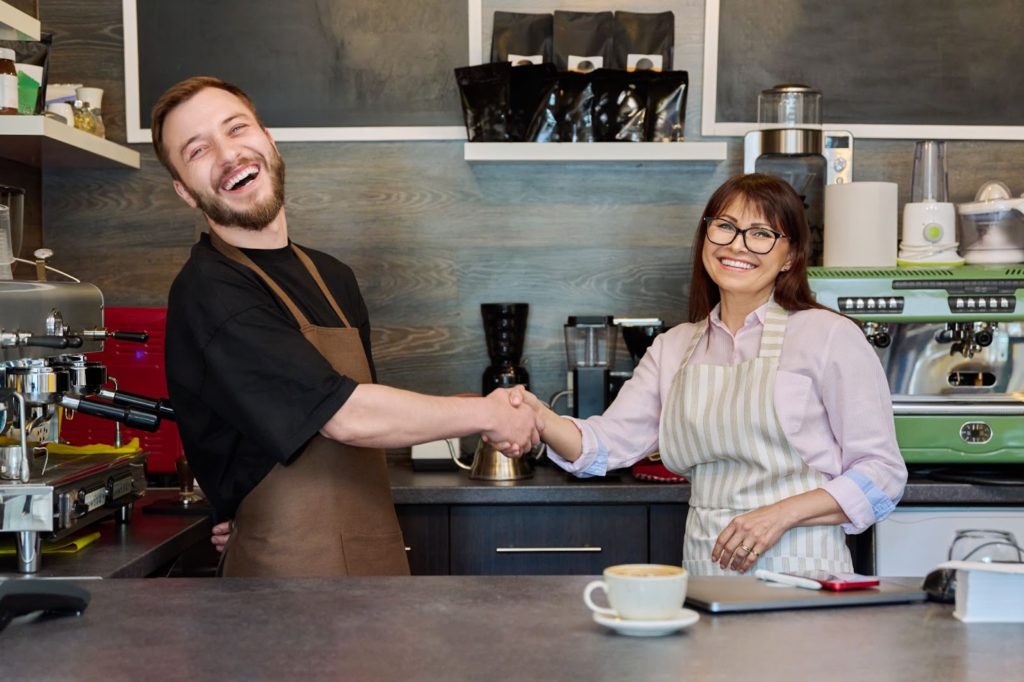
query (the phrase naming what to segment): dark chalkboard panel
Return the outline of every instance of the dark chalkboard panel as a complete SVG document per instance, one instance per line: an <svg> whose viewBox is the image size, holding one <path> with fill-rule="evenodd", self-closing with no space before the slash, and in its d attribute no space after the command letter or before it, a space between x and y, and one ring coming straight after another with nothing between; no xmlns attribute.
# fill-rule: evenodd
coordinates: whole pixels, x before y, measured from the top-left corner
<svg viewBox="0 0 1024 682"><path fill-rule="evenodd" d="M1024 4L1019 0L989 0L983 3L960 0L858 0L851 2L816 0L721 0L709 3L709 17L717 10L716 52L708 62L717 62L714 122L756 122L758 92L777 83L803 83L823 91L826 124L849 128L864 124L876 126L1024 126L1024 78L1020 78L1020 66L1024 61Z"/></svg>
<svg viewBox="0 0 1024 682"><path fill-rule="evenodd" d="M429 126L461 126L462 117L452 69L468 63L467 3L463 0L134 0L137 37L139 127L148 129L150 109L163 90L190 75L212 74L239 85L251 96L269 128ZM131 30L126 7L126 33Z"/></svg>

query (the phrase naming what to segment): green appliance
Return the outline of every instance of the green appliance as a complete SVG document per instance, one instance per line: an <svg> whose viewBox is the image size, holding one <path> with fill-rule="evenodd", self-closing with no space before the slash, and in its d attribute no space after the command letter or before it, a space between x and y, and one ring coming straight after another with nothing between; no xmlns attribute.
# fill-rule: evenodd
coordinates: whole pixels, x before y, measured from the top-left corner
<svg viewBox="0 0 1024 682"><path fill-rule="evenodd" d="M1024 464L1024 265L900 268L810 268L810 285L820 303L856 320L876 350L890 384L898 443L906 461L915 464Z"/></svg>

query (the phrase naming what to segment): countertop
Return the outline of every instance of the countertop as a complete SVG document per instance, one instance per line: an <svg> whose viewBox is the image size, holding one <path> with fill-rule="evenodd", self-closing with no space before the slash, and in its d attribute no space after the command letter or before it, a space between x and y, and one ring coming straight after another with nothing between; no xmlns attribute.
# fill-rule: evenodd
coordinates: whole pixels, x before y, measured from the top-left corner
<svg viewBox="0 0 1024 682"><path fill-rule="evenodd" d="M627 504L684 503L689 501L690 486L686 484L649 483L635 480L628 470L617 471L604 478L577 479L547 462L535 468L535 477L519 481L498 483L470 480L466 471L414 471L408 458L392 458L388 462L395 504L569 504L592 503ZM912 475L900 506L993 505L1017 506L1024 505L1024 485L985 485L936 481Z"/></svg>
<svg viewBox="0 0 1024 682"><path fill-rule="evenodd" d="M165 499L177 499L177 491L150 489L144 497L136 502L131 523L118 525L112 517L87 527L71 536L76 537L98 530L102 537L73 555L42 554L40 562L40 571L34 577L142 578L147 576L176 558L189 548L201 542L208 542L211 525L208 517L195 515L170 515L144 513L143 507ZM15 555L0 555L0 577L19 577Z"/></svg>
<svg viewBox="0 0 1024 682"><path fill-rule="evenodd" d="M616 635L593 622L580 597L588 576L503 577L443 577L272 580L250 579L170 579L81 582L93 597L83 616L12 623L0 636L5 679L186 679L193 680L264 679L432 680L723 680L897 680L907 682L940 680L991 681L1018 679L1024 666L1024 624L965 624L952 618L952 606L928 603L720 615L701 613L699 622L673 635L645 639Z"/></svg>

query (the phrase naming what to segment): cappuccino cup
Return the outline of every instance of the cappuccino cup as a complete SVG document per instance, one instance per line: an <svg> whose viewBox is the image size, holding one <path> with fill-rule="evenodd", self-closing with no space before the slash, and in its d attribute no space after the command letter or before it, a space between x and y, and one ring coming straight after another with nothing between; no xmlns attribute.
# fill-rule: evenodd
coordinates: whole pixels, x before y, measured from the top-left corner
<svg viewBox="0 0 1024 682"><path fill-rule="evenodd" d="M602 615L629 620L667 620L677 616L682 608L686 596L688 573L680 566L657 564L624 564L607 567L603 572L603 579L593 581L586 586L583 596L585 604L593 611ZM592 593L599 589L605 591L610 608L600 606L593 601Z"/></svg>

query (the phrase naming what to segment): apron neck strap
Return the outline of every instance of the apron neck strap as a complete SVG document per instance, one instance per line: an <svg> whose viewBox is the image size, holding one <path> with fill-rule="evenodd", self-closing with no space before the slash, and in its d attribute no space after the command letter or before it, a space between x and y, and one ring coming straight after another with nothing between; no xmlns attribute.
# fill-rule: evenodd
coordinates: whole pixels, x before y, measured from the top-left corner
<svg viewBox="0 0 1024 682"><path fill-rule="evenodd" d="M309 256L295 244L291 243L293 251L312 277L326 299L345 327L350 327L352 326L342 311L336 300L327 287L321 275Z"/></svg>
<svg viewBox="0 0 1024 682"><path fill-rule="evenodd" d="M788 319L789 313L775 302L774 297L769 303L765 316L758 357L763 358L780 358L782 346Z"/></svg>
<svg viewBox="0 0 1024 682"><path fill-rule="evenodd" d="M223 240L212 228L208 233L212 244L215 249L227 258L246 267L256 273L283 303L296 320L300 328L306 327L310 325L309 321L295 303L273 279L248 256L239 249Z"/></svg>

